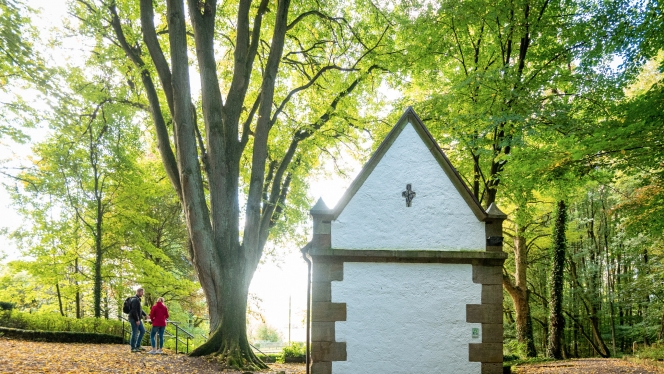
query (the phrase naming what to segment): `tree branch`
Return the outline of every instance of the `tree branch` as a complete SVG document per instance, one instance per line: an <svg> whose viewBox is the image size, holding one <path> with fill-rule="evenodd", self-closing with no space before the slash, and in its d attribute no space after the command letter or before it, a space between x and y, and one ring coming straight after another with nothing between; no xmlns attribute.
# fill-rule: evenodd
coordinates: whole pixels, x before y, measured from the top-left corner
<svg viewBox="0 0 664 374"><path fill-rule="evenodd" d="M124 52L141 72L141 79L146 92L151 113L157 136L158 147L164 167L168 176L178 195L182 198L182 190L179 177L177 162L170 144L170 140L167 127L162 113L158 95L149 72L139 54L129 46L126 40L115 5L112 4L108 7L111 14L111 24L115 32L116 37Z"/></svg>

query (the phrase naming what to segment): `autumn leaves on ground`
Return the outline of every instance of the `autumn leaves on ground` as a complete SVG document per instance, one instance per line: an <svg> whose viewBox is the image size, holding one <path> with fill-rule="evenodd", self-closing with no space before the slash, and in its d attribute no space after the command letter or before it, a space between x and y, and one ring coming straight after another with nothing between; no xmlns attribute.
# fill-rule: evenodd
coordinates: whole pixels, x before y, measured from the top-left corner
<svg viewBox="0 0 664 374"><path fill-rule="evenodd" d="M190 373L194 374L203 373L213 373L238 374L243 373L238 371L224 371L217 365L204 358L195 358L180 354L153 355L146 352L138 353L131 353L128 345L59 343L32 342L0 338L0 373L4 374L15 373ZM275 374L282 372L286 374L305 374L305 364L269 364L270 368L262 373Z"/></svg>
<svg viewBox="0 0 664 374"><path fill-rule="evenodd" d="M225 371L215 364L204 358L195 358L172 353L164 355L153 355L146 353L130 353L127 345L55 343L32 342L0 338L0 373L170 373L214 373L239 374L243 372L229 370ZM513 373L524 374L565 374L570 373L647 374L664 372L653 366L636 364L620 359L579 359L521 366L514 369ZM269 364L270 368L262 373L271 374L305 374L305 364Z"/></svg>

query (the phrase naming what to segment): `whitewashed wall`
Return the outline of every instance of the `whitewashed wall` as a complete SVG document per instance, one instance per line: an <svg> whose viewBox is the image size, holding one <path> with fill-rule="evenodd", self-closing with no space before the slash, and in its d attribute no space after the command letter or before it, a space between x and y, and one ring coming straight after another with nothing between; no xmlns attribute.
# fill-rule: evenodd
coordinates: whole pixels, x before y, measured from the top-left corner
<svg viewBox="0 0 664 374"><path fill-rule="evenodd" d="M415 250L484 250L485 244L484 223L478 220L461 196L411 124L408 123L369 176L343 210L336 220L332 221L332 248L345 249L392 249ZM402 194L409 182L416 194L411 207L407 207Z"/></svg>
<svg viewBox="0 0 664 374"><path fill-rule="evenodd" d="M468 264L356 263L344 263L344 274L342 282L332 282L332 302L346 302L347 312L347 322L336 322L336 341L347 343L347 361L332 362L334 374L389 374L442 373L464 374L481 372L481 363L468 361L468 343L481 343L481 324L466 323L466 304L481 304L481 285L472 282L472 266ZM472 339L472 328L480 328L480 336Z"/></svg>

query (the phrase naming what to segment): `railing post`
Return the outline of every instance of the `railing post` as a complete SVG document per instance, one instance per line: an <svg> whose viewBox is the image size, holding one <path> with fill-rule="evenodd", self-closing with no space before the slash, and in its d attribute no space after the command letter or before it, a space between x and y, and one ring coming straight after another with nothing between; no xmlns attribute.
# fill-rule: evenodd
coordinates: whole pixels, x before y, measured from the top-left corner
<svg viewBox="0 0 664 374"><path fill-rule="evenodd" d="M176 330L176 354L179 353L178 350L178 332L179 328L178 328L177 324L175 324Z"/></svg>
<svg viewBox="0 0 664 374"><path fill-rule="evenodd" d="M123 319L122 322L122 343L125 344L125 324Z"/></svg>

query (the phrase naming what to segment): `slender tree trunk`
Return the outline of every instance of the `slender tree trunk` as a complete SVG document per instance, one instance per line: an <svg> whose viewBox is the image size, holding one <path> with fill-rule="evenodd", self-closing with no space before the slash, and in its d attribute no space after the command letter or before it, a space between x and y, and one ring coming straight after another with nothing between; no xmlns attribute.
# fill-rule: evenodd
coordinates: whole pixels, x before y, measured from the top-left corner
<svg viewBox="0 0 664 374"><path fill-rule="evenodd" d="M59 307L60 312L63 317L65 316L65 314L63 310L63 306L60 288L59 286L59 282L56 282L56 288L57 296Z"/></svg>
<svg viewBox="0 0 664 374"><path fill-rule="evenodd" d="M527 286L526 272L528 263L527 258L526 238L519 232L519 227L517 226L515 231L514 244L515 273L513 282L508 276L503 276L503 285L512 299L514 304L516 315L516 322L517 338L518 342L526 345L526 353L527 357L535 357L537 353L534 342L529 302L529 292Z"/></svg>
<svg viewBox="0 0 664 374"><path fill-rule="evenodd" d="M100 177L98 165L98 151L95 137L91 127L88 131L89 135L89 152L90 164L94 178L94 192L96 207L96 215L93 229L90 225L95 241L95 245L94 250L95 254L93 286L93 298L94 316L98 318L101 317L102 289L102 275L101 271L103 258L102 238L103 216L103 195L102 190L103 186L100 183ZM103 130L98 136L100 138L103 134Z"/></svg>
<svg viewBox="0 0 664 374"><path fill-rule="evenodd" d="M563 274L566 246L566 241L565 236L567 215L565 203L562 200L558 202L557 213L553 236L553 255L551 281L550 311L549 322L549 337L547 351L547 356L556 359L562 359L561 339L564 328L564 317L562 313L563 285Z"/></svg>
<svg viewBox="0 0 664 374"><path fill-rule="evenodd" d="M101 296L102 280L101 267L102 255L100 247L96 247L95 252L94 277L94 287L93 291L94 301L94 316L98 318L101 317Z"/></svg>
<svg viewBox="0 0 664 374"><path fill-rule="evenodd" d="M104 298L104 315L105 319L109 319L109 314L110 310L109 305L109 301L108 292L107 292Z"/></svg>
<svg viewBox="0 0 664 374"><path fill-rule="evenodd" d="M81 304L80 289L78 285L78 281L76 279L74 282L76 290L75 298L76 312L76 318L78 319L82 318L81 308ZM78 262L78 258L76 258L75 261L75 274L78 274L79 272Z"/></svg>

